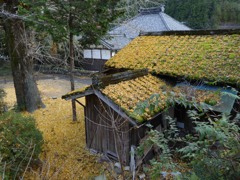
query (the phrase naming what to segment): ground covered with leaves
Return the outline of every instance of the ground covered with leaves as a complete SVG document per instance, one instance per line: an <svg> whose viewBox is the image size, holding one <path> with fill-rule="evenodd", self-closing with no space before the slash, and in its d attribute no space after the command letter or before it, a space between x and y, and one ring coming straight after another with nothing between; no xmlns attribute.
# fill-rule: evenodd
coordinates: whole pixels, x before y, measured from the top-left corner
<svg viewBox="0 0 240 180"><path fill-rule="evenodd" d="M101 166L98 162L98 157L92 155L85 147L85 132L83 114L83 110L80 106L78 109L78 120L75 124L71 120L71 103L60 99L45 99L44 101L47 108L36 111L33 115L37 122L39 129L43 132L44 142L43 151L40 158L43 162L43 168L34 173L35 178L41 178L45 176L52 177L59 179L87 179L99 175L103 170ZM85 100L81 99L82 103Z"/></svg>
<svg viewBox="0 0 240 180"><path fill-rule="evenodd" d="M40 160L36 163L41 168L35 167L26 175L25 179L90 179L103 173L104 169L103 164L99 163L99 157L92 154L86 149L85 138L84 115L83 108L79 105L77 108L78 121L73 123L71 113L71 102L63 100L58 97L57 99L45 96L42 97L46 108L37 110L32 115L36 120L39 130L43 133L44 141L43 150L40 156ZM10 107L16 102L13 85L9 85L5 88L3 87L7 94L5 100ZM40 92L47 89L43 84L39 84ZM50 88L49 91L54 91L54 88ZM84 103L84 98L79 100Z"/></svg>

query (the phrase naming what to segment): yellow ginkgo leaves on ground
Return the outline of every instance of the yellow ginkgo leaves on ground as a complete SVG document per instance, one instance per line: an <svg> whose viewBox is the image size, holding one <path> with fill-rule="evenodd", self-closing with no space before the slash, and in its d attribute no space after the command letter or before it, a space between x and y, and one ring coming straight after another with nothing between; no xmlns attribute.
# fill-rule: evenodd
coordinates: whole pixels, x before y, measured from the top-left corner
<svg viewBox="0 0 240 180"><path fill-rule="evenodd" d="M33 116L39 129L43 134L44 141L43 150L40 156L41 163L39 163L39 168L25 174L24 179L29 179L33 180L40 179L64 180L73 179L90 179L103 173L105 168L104 164L98 162L100 157L91 154L87 148L86 150L84 117L84 112L82 107L77 105L77 114L78 120L76 123L72 123L71 101L60 100L60 98L54 99L43 96L42 100L46 106L45 108L37 110L32 114L25 113L23 114ZM46 95L55 97L56 96L60 97L63 94L67 92L69 82L63 80L56 79L47 82L40 80L38 87L43 94ZM15 91L14 88L13 83L8 81L6 84L1 84L6 94L4 101L6 102L10 110L16 103ZM84 98L79 100L84 104L85 103ZM53 87L49 85L53 83Z"/></svg>
<svg viewBox="0 0 240 180"><path fill-rule="evenodd" d="M83 108L79 106L77 110L78 120L77 122L73 123L71 119L72 118L71 109L71 102L59 99L45 99L46 108L37 110L33 115L37 122L37 126L43 134L44 140L43 151L40 157L41 161L44 163L42 168L37 171L28 174L27 178L32 179L37 179L45 176L45 174L49 178L53 177L53 179L88 179L92 177L96 176L102 173L104 169L102 164L98 163L98 157L93 155L86 149L85 138L84 115ZM84 99L81 99L81 102L84 103Z"/></svg>

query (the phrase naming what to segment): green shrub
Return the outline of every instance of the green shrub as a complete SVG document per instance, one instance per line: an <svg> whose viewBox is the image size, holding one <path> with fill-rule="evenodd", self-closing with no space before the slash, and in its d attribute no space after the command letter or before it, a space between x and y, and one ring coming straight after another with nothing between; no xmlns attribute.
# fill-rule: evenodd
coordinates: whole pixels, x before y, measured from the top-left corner
<svg viewBox="0 0 240 180"><path fill-rule="evenodd" d="M38 156L41 151L41 147L43 140L41 132L36 128L35 121L32 117L26 117L19 113L12 112L3 113L0 117L0 179L3 174L6 179L14 179L21 176L24 171L30 162L38 158Z"/></svg>
<svg viewBox="0 0 240 180"><path fill-rule="evenodd" d="M240 157L239 159L240 151L240 128L234 122L230 122L229 117L223 116L214 120L209 119L209 122L199 122L195 121L196 127L195 129L198 135L199 136L194 136L190 135L186 137L187 145L179 150L182 154L184 158L191 160L189 165L194 173L201 179L237 179L240 175Z"/></svg>
<svg viewBox="0 0 240 180"><path fill-rule="evenodd" d="M140 158L144 156L144 152L146 152L151 149L154 149L155 157L151 160L150 161L149 167L144 169L147 174L149 174L151 180L152 179L158 179L160 178L162 174L160 173L165 172L175 172L179 170L178 164L174 162L173 157L173 153L174 153L173 149L169 147L169 144L174 141L178 141L178 131L176 125L176 121L170 117L166 117L167 121L168 119L169 128L160 132L160 131L155 130L151 129L147 134L147 138L143 141L137 149L137 154Z"/></svg>
<svg viewBox="0 0 240 180"><path fill-rule="evenodd" d="M182 105L187 108L192 109L187 112L189 117L195 125L193 132L185 136L185 132L180 136L181 132L179 132L173 119L169 119L169 123L170 127L162 132L159 132L155 130L151 130L148 135L148 138L144 140L138 148L139 150L143 152L145 147L155 147L158 151L157 155L154 159L150 161L150 165L147 167L146 171L152 179L160 179L161 175L161 172L165 171L169 172L178 171L183 171L181 177L175 177L182 179L238 179L240 175L240 127L237 125L240 120L240 116L236 116L234 120L224 114L217 116L218 115L213 116L207 109L204 109L202 104L191 103L183 99L181 102L173 99L173 102ZM181 158L180 165L178 163Z"/></svg>

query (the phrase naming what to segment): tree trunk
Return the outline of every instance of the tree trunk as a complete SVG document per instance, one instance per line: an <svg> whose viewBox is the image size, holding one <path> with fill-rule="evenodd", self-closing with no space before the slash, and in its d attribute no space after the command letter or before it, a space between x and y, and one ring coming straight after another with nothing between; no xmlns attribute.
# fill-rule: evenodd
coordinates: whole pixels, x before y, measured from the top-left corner
<svg viewBox="0 0 240 180"><path fill-rule="evenodd" d="M74 50L73 37L73 33L71 31L72 24L73 18L71 13L70 11L69 18L69 27L70 31L69 36L69 52L70 64L69 68L70 76L71 92L72 91L75 89L74 80L73 69L74 71ZM74 99L72 101L72 117L73 121L77 121L76 107L76 103Z"/></svg>
<svg viewBox="0 0 240 180"><path fill-rule="evenodd" d="M4 27L6 35L8 53L11 61L11 65L14 84L17 101L17 104L20 110L25 110L29 112L32 112L37 109L43 106L37 86L34 78L33 71L33 61L32 57L28 55L28 35L26 31L25 32L25 27L24 23L21 19L13 18L7 18L4 22ZM13 9L15 5L14 3L7 5L9 8L9 12L13 13Z"/></svg>

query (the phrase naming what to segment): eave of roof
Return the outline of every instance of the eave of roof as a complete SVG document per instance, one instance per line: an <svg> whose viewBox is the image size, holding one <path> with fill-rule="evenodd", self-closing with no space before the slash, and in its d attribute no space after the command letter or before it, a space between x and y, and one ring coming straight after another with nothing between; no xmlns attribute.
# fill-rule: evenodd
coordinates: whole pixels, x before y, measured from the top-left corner
<svg viewBox="0 0 240 180"><path fill-rule="evenodd" d="M117 106L111 99L106 96L103 95L101 91L94 89L93 92L94 90L94 94L104 102L116 112L120 115L125 119L129 121L134 127L137 127L137 124L135 120L134 120L125 113L121 108L122 107Z"/></svg>
<svg viewBox="0 0 240 180"><path fill-rule="evenodd" d="M62 99L68 100L72 99L76 99L79 98L84 97L86 96L94 93L91 87L92 86L85 86L85 87L78 89L77 89L66 94L62 96Z"/></svg>
<svg viewBox="0 0 240 180"><path fill-rule="evenodd" d="M62 96L62 99L69 100L71 100L81 98L90 95L94 94L100 99L104 102L116 112L131 123L134 127L137 127L137 123L130 117L118 106L110 99L106 96L103 95L102 92L97 89L95 89L91 86L87 87L89 88L81 89L77 89L66 94Z"/></svg>

